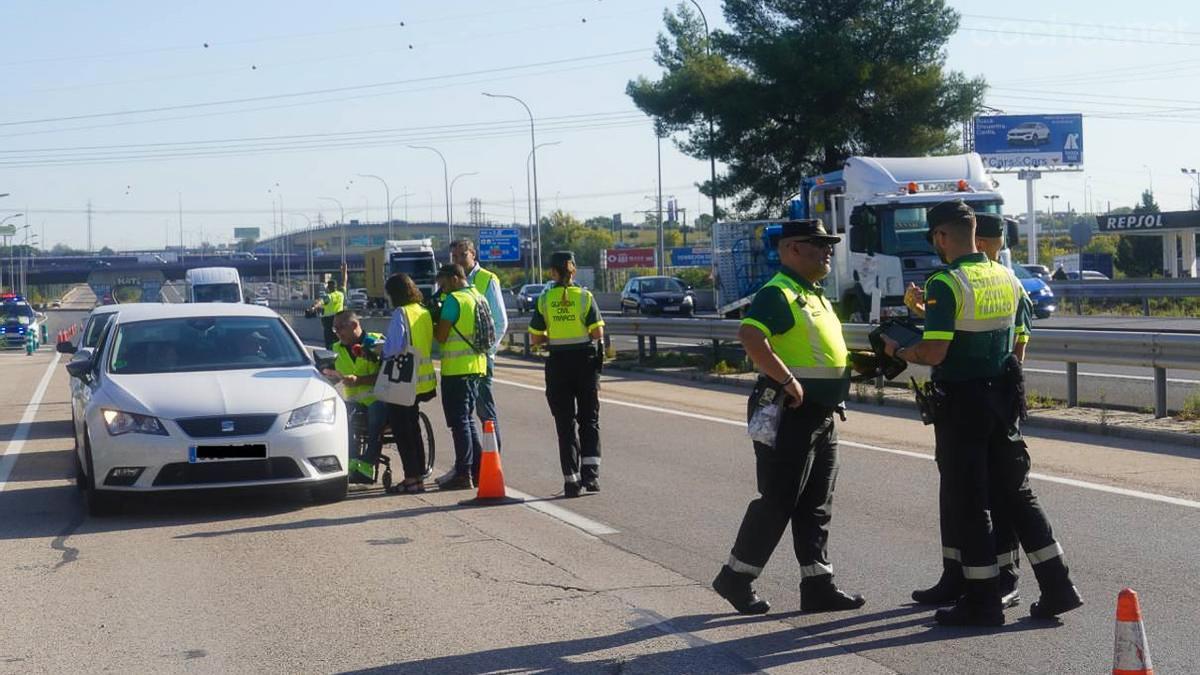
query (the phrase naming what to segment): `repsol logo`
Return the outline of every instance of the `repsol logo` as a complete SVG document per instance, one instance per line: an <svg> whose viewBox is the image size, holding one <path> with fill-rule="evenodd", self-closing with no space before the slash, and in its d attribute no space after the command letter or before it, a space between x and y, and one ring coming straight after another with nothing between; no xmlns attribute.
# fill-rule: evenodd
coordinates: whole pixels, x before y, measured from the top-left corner
<svg viewBox="0 0 1200 675"><path fill-rule="evenodd" d="M1143 214L1137 215L1107 216L1105 230L1153 229L1167 227L1162 214Z"/></svg>

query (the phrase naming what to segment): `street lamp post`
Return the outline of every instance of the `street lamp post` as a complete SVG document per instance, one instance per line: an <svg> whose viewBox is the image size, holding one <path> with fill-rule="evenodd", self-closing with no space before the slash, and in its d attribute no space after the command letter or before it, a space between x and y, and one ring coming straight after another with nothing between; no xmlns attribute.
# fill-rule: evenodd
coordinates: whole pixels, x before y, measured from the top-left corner
<svg viewBox="0 0 1200 675"><path fill-rule="evenodd" d="M1059 199L1061 195L1054 194L1050 195L1044 195L1045 199L1049 200L1050 204L1050 211L1048 215L1052 226L1052 230L1053 232L1055 220L1054 222L1055 210L1054 206L1055 204L1055 200Z"/></svg>
<svg viewBox="0 0 1200 675"><path fill-rule="evenodd" d="M535 122L533 114L528 105L521 99L515 96L504 94L497 94L482 92L484 96L495 98L504 98L516 101L525 109L529 117L530 125L532 166L533 177L534 213L535 226L539 232L538 239L538 255L537 260L538 280L539 284L541 280L541 248L540 225L540 206L538 196L538 186L536 152L537 146L535 134Z"/></svg>
<svg viewBox="0 0 1200 675"><path fill-rule="evenodd" d="M527 201L529 206L530 232L530 283L541 283L542 279L541 272L541 234L540 221L535 221L533 216L536 206L531 196L530 189L530 162L537 148L561 144L561 140L537 144L527 155L526 167L527 189Z"/></svg>
<svg viewBox="0 0 1200 675"><path fill-rule="evenodd" d="M386 215L388 221L387 225L388 231L388 240L393 240L390 190L385 180L381 176L370 174L357 174L358 176L372 178L380 181L385 186L385 199L387 204Z"/></svg>
<svg viewBox="0 0 1200 675"><path fill-rule="evenodd" d="M307 225L308 242L307 249L307 265L306 269L307 287L307 293L310 295L314 294L315 285L313 279L314 268L313 261L312 219L305 214L298 212L288 214L294 216L300 216L306 219Z"/></svg>
<svg viewBox="0 0 1200 675"><path fill-rule="evenodd" d="M341 263L345 266L346 260L346 242L345 219L345 213L344 208L340 200L330 197L318 197L319 200L331 201L338 205L340 216L339 224L340 226L341 252Z"/></svg>
<svg viewBox="0 0 1200 675"><path fill-rule="evenodd" d="M1153 181L1152 172L1151 168L1147 165L1143 163L1143 167L1147 171L1149 187L1149 191L1152 195L1154 191L1153 186Z"/></svg>
<svg viewBox="0 0 1200 675"><path fill-rule="evenodd" d="M1190 197L1194 195L1194 199L1190 201L1189 207L1200 211L1200 170L1193 168L1181 168L1181 173L1189 177L1194 184L1194 194L1192 186L1188 188Z"/></svg>
<svg viewBox="0 0 1200 675"><path fill-rule="evenodd" d="M447 163L443 154L435 148L430 146L421 146L409 145L408 147L414 149L422 149L429 150L437 154L443 163L444 177L444 185L446 204L446 211L448 234L447 247L453 239L453 230L451 222L450 189Z"/></svg>
<svg viewBox="0 0 1200 675"><path fill-rule="evenodd" d="M389 204L389 214L394 203L394 202L402 198L405 200L404 211L404 219L406 226L408 223L408 202L407 198L416 194L407 192L407 186L402 188L402 194L398 195L394 198L393 198Z"/></svg>
<svg viewBox="0 0 1200 675"><path fill-rule="evenodd" d="M469 172L456 175L450 182L448 190L448 195L450 206L450 211L451 223L452 221L452 211L453 201L452 196L455 183L461 178L464 177L478 175L479 172ZM452 238L450 242L451 244L454 240Z"/></svg>
<svg viewBox="0 0 1200 675"><path fill-rule="evenodd" d="M10 259L9 270L10 280L13 286L13 291L15 292L16 280L13 271L12 243L15 233L11 236L6 234L6 242L10 249ZM7 216L0 220L0 227L9 220L24 216L23 212ZM0 269L0 289L3 289L3 276L2 269ZM7 196L8 193L3 193L0 197Z"/></svg>
<svg viewBox="0 0 1200 675"><path fill-rule="evenodd" d="M711 196L712 216L714 224L718 217L718 211L716 190L715 154L713 150L715 138L715 128L711 111L707 111L706 117L708 117L709 137L710 174L711 178L710 185L712 192ZM704 25L706 39L705 40L706 53L711 59L711 34L705 13L696 0L690 0L700 14Z"/></svg>

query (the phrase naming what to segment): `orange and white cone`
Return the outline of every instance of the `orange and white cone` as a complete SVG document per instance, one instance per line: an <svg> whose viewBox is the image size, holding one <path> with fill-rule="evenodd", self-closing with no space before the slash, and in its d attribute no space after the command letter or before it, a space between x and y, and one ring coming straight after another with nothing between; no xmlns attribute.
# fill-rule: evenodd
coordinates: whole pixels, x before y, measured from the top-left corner
<svg viewBox="0 0 1200 675"><path fill-rule="evenodd" d="M521 501L507 496L493 420L483 420L483 428L482 449L477 494L474 499L461 502L463 504L488 504L509 503Z"/></svg>
<svg viewBox="0 0 1200 675"><path fill-rule="evenodd" d="M1116 617L1113 675L1153 675L1153 668L1147 642L1137 593L1131 589L1127 588L1121 591L1118 598Z"/></svg>

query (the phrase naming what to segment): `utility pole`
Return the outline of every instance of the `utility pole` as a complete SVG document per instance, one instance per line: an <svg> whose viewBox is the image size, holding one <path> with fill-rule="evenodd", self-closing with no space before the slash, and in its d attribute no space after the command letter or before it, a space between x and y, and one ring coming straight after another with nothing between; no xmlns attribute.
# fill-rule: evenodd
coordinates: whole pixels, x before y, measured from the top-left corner
<svg viewBox="0 0 1200 675"><path fill-rule="evenodd" d="M178 221L180 240L180 250L179 254L180 258L180 262L183 262L184 251L186 250L184 238L183 216L182 207L182 197L181 192L178 193Z"/></svg>
<svg viewBox="0 0 1200 675"><path fill-rule="evenodd" d="M657 265L657 273L661 276L664 272L664 262L663 258L664 252L664 227L662 210L663 206L662 181L661 150L661 144L662 136L661 129L656 123L655 132L656 132L658 192L657 193L657 231L658 239L656 259Z"/></svg>
<svg viewBox="0 0 1200 675"><path fill-rule="evenodd" d="M93 245L92 212L92 204L90 198L87 204L87 246L89 255L93 253L94 250Z"/></svg>

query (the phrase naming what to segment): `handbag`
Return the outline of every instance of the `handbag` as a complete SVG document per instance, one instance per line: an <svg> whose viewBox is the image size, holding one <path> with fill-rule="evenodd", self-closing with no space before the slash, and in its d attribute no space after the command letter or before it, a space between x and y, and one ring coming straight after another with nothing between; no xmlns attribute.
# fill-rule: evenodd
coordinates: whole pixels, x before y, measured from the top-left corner
<svg viewBox="0 0 1200 675"><path fill-rule="evenodd" d="M394 405L409 406L414 405L417 395L416 391L417 377L422 359L421 354L416 350L410 337L404 353L383 360L373 390L375 398ZM412 334L410 325L408 335Z"/></svg>

